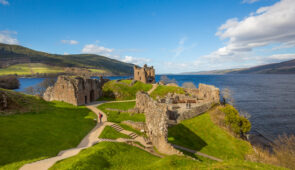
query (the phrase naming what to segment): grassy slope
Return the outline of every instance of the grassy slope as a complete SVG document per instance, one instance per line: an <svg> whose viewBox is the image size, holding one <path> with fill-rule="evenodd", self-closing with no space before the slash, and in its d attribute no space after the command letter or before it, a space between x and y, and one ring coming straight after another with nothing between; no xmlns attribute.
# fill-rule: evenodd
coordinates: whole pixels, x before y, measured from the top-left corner
<svg viewBox="0 0 295 170"><path fill-rule="evenodd" d="M132 86L130 85L132 81L133 80L123 80L119 82L117 82L114 80L106 83L103 87L103 91L104 97L114 100L128 100L135 99L136 97L136 93L139 91L145 91L145 92L149 91L152 87L152 85L150 84L145 84L141 82L137 82ZM114 95L115 94L117 95Z"/></svg>
<svg viewBox="0 0 295 170"><path fill-rule="evenodd" d="M51 168L52 170L59 169L104 169L153 169L154 167L158 167L155 169L167 169L171 168L175 169L184 166L193 168L186 163L196 163L193 161L185 158L181 158L182 162L171 161L167 160L168 161L162 161L161 159L135 147L120 143L108 143L104 142L96 145L88 149L84 150L76 156L65 160L60 162L56 164Z"/></svg>
<svg viewBox="0 0 295 170"><path fill-rule="evenodd" d="M11 164L0 168L1 169L16 169L26 162L32 161L36 159L41 159L45 157L50 157L55 155L62 150L77 146L82 139L95 125L95 121L96 115L83 106L78 107L68 104L60 102L48 102L37 99L33 96L23 95L11 91L11 96L18 94L18 98L15 102L25 106L23 109L30 110L30 112L6 116L0 116L0 166L7 164ZM29 107L31 104L34 108Z"/></svg>
<svg viewBox="0 0 295 170"><path fill-rule="evenodd" d="M78 155L59 162L54 165L50 170L63 170L76 169L87 170L91 169L95 170L104 169L144 169L156 169L160 170L173 169L181 169L179 170L188 169L230 169L234 170L239 169L278 169L278 168L271 166L257 163L253 163L244 161L228 161L220 163L210 163L195 161L189 158L184 157L180 156L167 156L163 158L159 158L148 153L135 147L122 143L118 143L102 142L90 148L81 151Z"/></svg>
<svg viewBox="0 0 295 170"><path fill-rule="evenodd" d="M202 114L203 115L184 121L177 125L169 128L169 133L168 138L169 142L202 152L225 160L234 159L239 159L243 160L245 155L251 151L251 145L247 142L236 138L231 135L220 128L212 122L209 113Z"/></svg>
<svg viewBox="0 0 295 170"><path fill-rule="evenodd" d="M65 67L80 67L94 69L105 70L106 72L110 72L116 75L131 75L133 70L133 64L126 63L116 60L108 58L103 56L92 54L62 55L45 53L43 52L37 51L17 45L12 45L4 44L0 43L0 62L6 62L11 60L16 61L14 64L29 63L27 62L34 63L41 63L50 65L54 66Z"/></svg>
<svg viewBox="0 0 295 170"><path fill-rule="evenodd" d="M127 110L131 108L134 108L135 104L135 102L120 102L116 103L106 103L98 106L99 109L106 113L108 117L108 121L112 122L119 123L122 121L126 120L130 120L139 122L143 122L145 121L145 117L144 114L136 114L132 115L128 113L119 113L116 111L110 111L105 109L109 108L125 110Z"/></svg>
<svg viewBox="0 0 295 170"><path fill-rule="evenodd" d="M113 128L109 126L106 126L100 135L99 138L109 139L113 139L124 138L130 139L130 137L128 135L124 134L121 133L117 131Z"/></svg>
<svg viewBox="0 0 295 170"><path fill-rule="evenodd" d="M20 64L9 66L10 67L0 69L0 75L8 75L12 74L25 75L29 75L39 73L59 73L64 72L64 69L61 67L54 66L50 66L45 64L37 63L32 63L30 64Z"/></svg>
<svg viewBox="0 0 295 170"><path fill-rule="evenodd" d="M172 86L167 86L162 85L158 86L151 94L151 97L155 99L156 99L157 96L162 97L166 96L169 93L174 93L183 94L185 93L183 89L184 88Z"/></svg>

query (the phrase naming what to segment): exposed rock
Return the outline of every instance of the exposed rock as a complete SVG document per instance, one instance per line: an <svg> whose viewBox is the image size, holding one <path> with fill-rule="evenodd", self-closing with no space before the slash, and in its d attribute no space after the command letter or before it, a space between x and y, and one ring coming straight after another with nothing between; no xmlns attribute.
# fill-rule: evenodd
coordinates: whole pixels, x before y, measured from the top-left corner
<svg viewBox="0 0 295 170"><path fill-rule="evenodd" d="M62 101L75 105L82 105L97 100L102 94L102 87L106 80L102 79L102 78L98 80L96 79L92 79L83 77L75 76L59 76L57 81L54 86L49 87L46 91L43 96L44 99L48 101L54 101L52 100Z"/></svg>

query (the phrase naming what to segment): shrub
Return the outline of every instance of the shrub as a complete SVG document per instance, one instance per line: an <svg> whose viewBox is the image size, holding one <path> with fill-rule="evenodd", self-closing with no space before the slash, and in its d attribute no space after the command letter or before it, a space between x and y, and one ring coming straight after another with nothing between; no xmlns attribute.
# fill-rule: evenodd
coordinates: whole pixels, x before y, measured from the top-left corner
<svg viewBox="0 0 295 170"><path fill-rule="evenodd" d="M174 79L169 79L166 75L162 75L164 76L161 76L160 81L161 82L164 84L174 83L177 84L177 81Z"/></svg>
<svg viewBox="0 0 295 170"><path fill-rule="evenodd" d="M246 118L242 116L241 117L239 113L233 106L229 105L224 106L226 107L221 108L221 111L225 113L225 121L226 125L230 126L231 130L236 134L240 136L244 136L245 133L249 132L251 128L251 124L249 120Z"/></svg>
<svg viewBox="0 0 295 170"><path fill-rule="evenodd" d="M288 136L285 134L281 136L280 136L273 142L271 151L260 146L256 146L254 150L255 152L252 154L247 156L247 160L268 164L269 164L286 167L286 168L295 169L295 136L293 135Z"/></svg>
<svg viewBox="0 0 295 170"><path fill-rule="evenodd" d="M25 90L25 93L32 95L34 95L43 96L43 95L48 87L54 85L56 81L56 78L47 78L45 79L40 83L34 86L27 87Z"/></svg>
<svg viewBox="0 0 295 170"><path fill-rule="evenodd" d="M0 88L9 89L15 89L19 88L20 84L19 83L19 79L18 81L17 76L0 76Z"/></svg>

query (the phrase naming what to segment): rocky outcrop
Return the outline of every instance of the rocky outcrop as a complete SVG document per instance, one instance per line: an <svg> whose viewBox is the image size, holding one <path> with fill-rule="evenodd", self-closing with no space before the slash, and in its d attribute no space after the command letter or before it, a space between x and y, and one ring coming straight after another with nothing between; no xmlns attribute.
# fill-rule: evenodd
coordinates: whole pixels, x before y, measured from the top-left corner
<svg viewBox="0 0 295 170"><path fill-rule="evenodd" d="M46 91L43 96L44 99L48 101L54 101L52 100L62 101L75 105L83 105L89 103L98 99L102 94L102 87L105 82L105 80L101 78L100 80L76 76L59 76L54 86L48 87Z"/></svg>
<svg viewBox="0 0 295 170"><path fill-rule="evenodd" d="M164 153L169 155L176 154L182 154L182 153L175 149L167 142L168 132L168 109L166 105L155 101L147 94L146 93L138 92L136 96L136 106L140 111L145 113L146 120L147 134L151 141L153 145L157 148L159 152Z"/></svg>

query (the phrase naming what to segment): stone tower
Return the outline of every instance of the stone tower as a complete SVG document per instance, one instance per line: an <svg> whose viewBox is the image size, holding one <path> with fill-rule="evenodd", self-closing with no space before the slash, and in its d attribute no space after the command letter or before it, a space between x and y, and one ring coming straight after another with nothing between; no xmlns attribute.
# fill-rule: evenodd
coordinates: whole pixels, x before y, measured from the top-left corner
<svg viewBox="0 0 295 170"><path fill-rule="evenodd" d="M134 66L134 80L140 81L144 83L155 83L155 68L154 70L153 66L149 67L145 64L143 68L136 66Z"/></svg>

